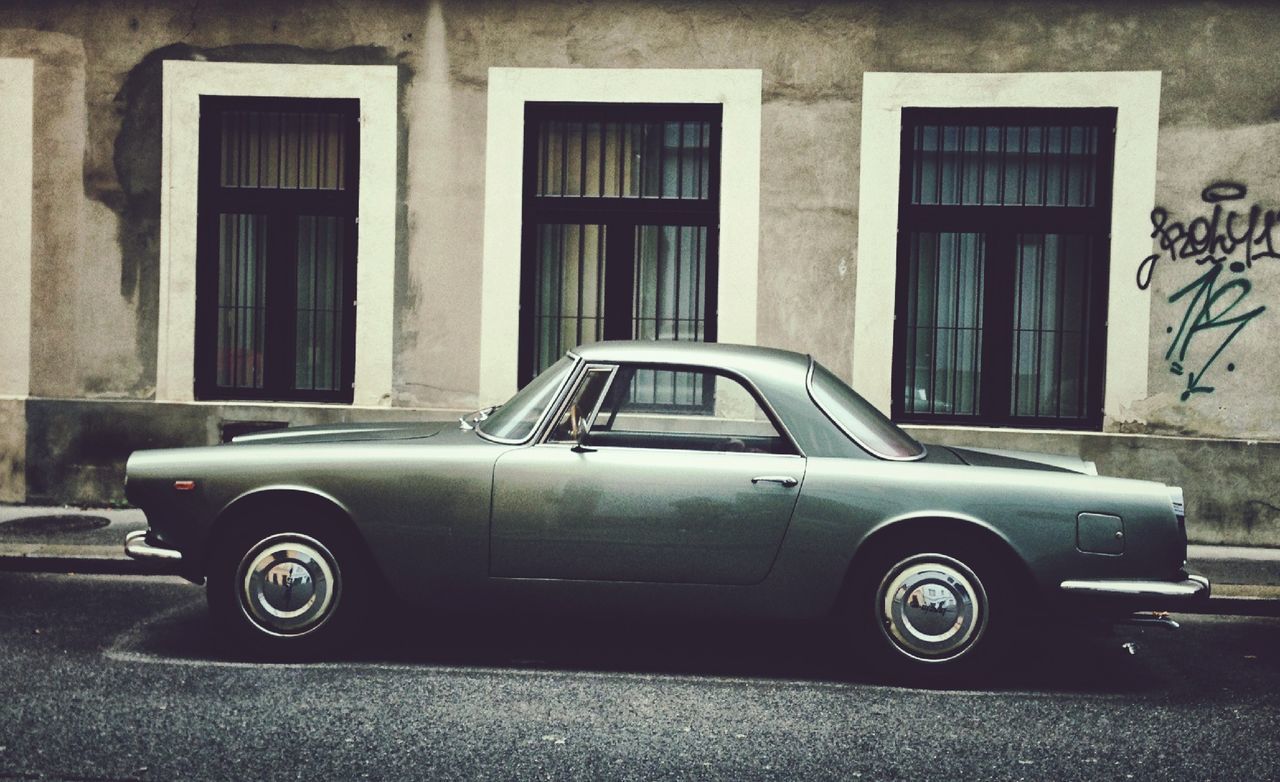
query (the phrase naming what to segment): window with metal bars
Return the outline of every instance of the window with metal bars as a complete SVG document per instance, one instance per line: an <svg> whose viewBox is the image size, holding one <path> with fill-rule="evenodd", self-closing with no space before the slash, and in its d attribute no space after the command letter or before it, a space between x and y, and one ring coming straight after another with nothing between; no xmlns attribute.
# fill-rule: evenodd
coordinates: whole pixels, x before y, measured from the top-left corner
<svg viewBox="0 0 1280 782"><path fill-rule="evenodd" d="M354 335L356 219L358 200L358 100L302 99L202 96L199 153L196 396L201 399L260 399L350 403L354 376Z"/></svg>
<svg viewBox="0 0 1280 782"><path fill-rule="evenodd" d="M894 333L893 418L901 422L1096 429L1101 428L1115 109L907 109L903 110L896 315Z"/></svg>
<svg viewBox="0 0 1280 782"><path fill-rule="evenodd" d="M577 344L607 339L715 341L716 325L721 105L657 104L530 103L526 105L519 369L522 385ZM687 407L701 402L700 381L671 372L650 372L637 396L653 406Z"/></svg>

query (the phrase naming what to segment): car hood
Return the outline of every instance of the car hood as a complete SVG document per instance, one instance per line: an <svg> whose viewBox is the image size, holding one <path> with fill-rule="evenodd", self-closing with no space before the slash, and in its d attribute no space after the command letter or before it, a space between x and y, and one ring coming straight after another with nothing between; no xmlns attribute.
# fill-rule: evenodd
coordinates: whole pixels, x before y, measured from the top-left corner
<svg viewBox="0 0 1280 782"><path fill-rule="evenodd" d="M273 443L290 444L414 439L430 437L437 434L448 424L444 422L389 422L385 423L355 423L293 427L249 433L235 437L232 442L236 444L269 444Z"/></svg>
<svg viewBox="0 0 1280 782"><path fill-rule="evenodd" d="M1013 450L952 447L946 447L966 464L977 466L1073 472L1090 475L1097 475L1096 467L1093 462L1074 457Z"/></svg>

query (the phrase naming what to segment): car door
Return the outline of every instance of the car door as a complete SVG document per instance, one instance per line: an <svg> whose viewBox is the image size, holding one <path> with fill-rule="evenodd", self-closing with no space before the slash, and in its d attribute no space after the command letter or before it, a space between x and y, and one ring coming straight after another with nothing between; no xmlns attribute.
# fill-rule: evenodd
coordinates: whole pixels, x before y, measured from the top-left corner
<svg viewBox="0 0 1280 782"><path fill-rule="evenodd" d="M804 478L805 462L752 391L740 379L708 369L641 366L589 366L545 436L536 444L504 454L496 463L491 524L490 573L493 577L707 584L753 584L766 577L788 526Z"/></svg>

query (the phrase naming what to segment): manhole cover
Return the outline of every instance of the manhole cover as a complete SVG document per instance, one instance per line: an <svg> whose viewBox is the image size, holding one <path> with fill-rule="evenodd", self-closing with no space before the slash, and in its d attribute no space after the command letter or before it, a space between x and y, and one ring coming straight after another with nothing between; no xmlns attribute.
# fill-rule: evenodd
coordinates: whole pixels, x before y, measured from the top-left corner
<svg viewBox="0 0 1280 782"><path fill-rule="evenodd" d="M111 522L105 517L89 515L74 515L69 514L22 517L0 523L0 534L53 534L88 531L108 526Z"/></svg>

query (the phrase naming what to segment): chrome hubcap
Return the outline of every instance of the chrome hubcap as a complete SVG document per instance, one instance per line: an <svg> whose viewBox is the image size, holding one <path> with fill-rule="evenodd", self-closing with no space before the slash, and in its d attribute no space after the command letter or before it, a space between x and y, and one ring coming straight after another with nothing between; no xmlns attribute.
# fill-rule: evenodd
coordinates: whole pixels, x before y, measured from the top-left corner
<svg viewBox="0 0 1280 782"><path fill-rule="evenodd" d="M971 570L955 559L939 554L922 554L903 560L889 570L878 591L877 602L882 629L898 651L918 660L940 662L954 659L966 653L977 641L986 627L987 599L981 583Z"/></svg>
<svg viewBox="0 0 1280 782"><path fill-rule="evenodd" d="M340 572L333 556L325 546L315 539L295 532L270 537L253 547L241 562L239 579L241 604L247 615L259 628L273 635L297 636L313 631L331 615L340 594Z"/></svg>

